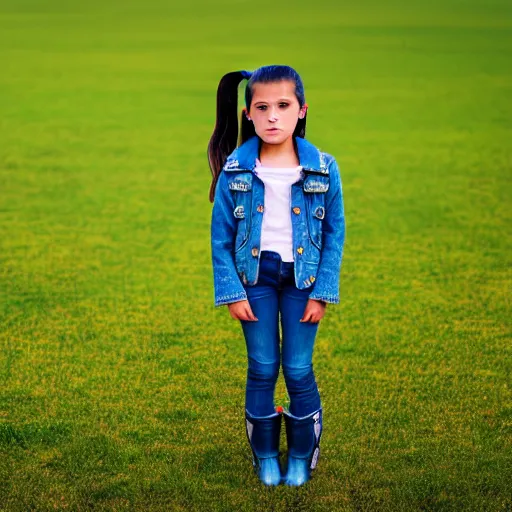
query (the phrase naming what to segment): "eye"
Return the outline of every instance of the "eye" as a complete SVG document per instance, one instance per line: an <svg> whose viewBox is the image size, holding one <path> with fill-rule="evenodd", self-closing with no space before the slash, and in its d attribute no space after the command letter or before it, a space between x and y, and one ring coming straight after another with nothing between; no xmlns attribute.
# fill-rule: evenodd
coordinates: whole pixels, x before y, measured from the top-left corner
<svg viewBox="0 0 512 512"><path fill-rule="evenodd" d="M265 105L261 105L257 107L257 109L262 110L266 109L266 106Z"/></svg>
<svg viewBox="0 0 512 512"><path fill-rule="evenodd" d="M279 106L286 108L289 104L284 102L279 104L281 105Z"/></svg>

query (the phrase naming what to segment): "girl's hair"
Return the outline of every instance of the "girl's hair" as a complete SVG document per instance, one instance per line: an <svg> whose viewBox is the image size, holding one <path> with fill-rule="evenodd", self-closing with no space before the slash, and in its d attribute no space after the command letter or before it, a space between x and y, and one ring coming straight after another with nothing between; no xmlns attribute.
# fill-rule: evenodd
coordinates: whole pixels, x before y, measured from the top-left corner
<svg viewBox="0 0 512 512"><path fill-rule="evenodd" d="M209 164L213 177L209 195L210 203L214 200L215 190L219 175L226 159L238 145L242 144L256 134L253 123L246 118L242 111L241 117L241 130L239 134L237 114L238 106L238 87L242 79L248 79L245 91L245 104L248 112L250 107L253 93L252 86L256 83L265 83L289 80L295 83L295 94L301 108L305 103L304 87L300 75L291 67L284 65L270 65L261 67L252 72L243 70L226 73L221 79L217 91L217 114L215 128L208 144L207 153ZM306 129L306 114L303 119L299 118L293 135L304 138Z"/></svg>

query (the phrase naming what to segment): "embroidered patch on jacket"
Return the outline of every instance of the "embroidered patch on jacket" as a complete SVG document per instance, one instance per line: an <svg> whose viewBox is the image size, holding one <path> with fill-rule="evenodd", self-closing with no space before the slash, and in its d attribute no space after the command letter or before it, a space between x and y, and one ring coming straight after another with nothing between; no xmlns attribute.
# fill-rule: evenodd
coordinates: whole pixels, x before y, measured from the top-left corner
<svg viewBox="0 0 512 512"><path fill-rule="evenodd" d="M245 218L244 206L242 205L238 205L234 210L233 212L235 217L238 218Z"/></svg>
<svg viewBox="0 0 512 512"><path fill-rule="evenodd" d="M304 183L304 191L309 192L325 192L328 190L329 186L328 184L323 182L323 181L314 180L310 180Z"/></svg>
<svg viewBox="0 0 512 512"><path fill-rule="evenodd" d="M238 180L234 180L229 182L229 186L228 184L230 190L239 191L247 191L251 189L251 183L246 181Z"/></svg>
<svg viewBox="0 0 512 512"><path fill-rule="evenodd" d="M315 210L314 215L319 219L323 219L325 215L325 208L322 206L318 206Z"/></svg>
<svg viewBox="0 0 512 512"><path fill-rule="evenodd" d="M239 166L239 161L236 159L227 160L223 168L226 170L227 170L240 167Z"/></svg>
<svg viewBox="0 0 512 512"><path fill-rule="evenodd" d="M303 190L306 192L326 192L329 188L329 178L321 176L317 177L312 175L306 177L303 184Z"/></svg>

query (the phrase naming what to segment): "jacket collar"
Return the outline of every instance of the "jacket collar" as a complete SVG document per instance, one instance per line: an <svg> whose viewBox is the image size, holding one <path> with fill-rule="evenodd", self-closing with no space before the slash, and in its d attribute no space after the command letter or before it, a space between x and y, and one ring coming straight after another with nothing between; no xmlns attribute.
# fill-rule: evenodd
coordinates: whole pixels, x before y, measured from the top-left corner
<svg viewBox="0 0 512 512"><path fill-rule="evenodd" d="M225 171L254 170L259 152L260 137L255 135L236 148L227 159L223 168ZM312 143L301 137L295 136L298 151L299 163L305 170L313 170L325 174L329 173L323 154Z"/></svg>

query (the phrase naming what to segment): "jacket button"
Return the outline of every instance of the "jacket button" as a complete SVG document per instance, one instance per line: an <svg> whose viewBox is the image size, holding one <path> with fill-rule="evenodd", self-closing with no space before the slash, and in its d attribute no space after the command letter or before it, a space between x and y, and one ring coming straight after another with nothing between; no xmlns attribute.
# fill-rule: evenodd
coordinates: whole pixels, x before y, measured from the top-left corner
<svg viewBox="0 0 512 512"><path fill-rule="evenodd" d="M262 212L264 211L264 207L263 205L259 205L258 204L257 211L261 213Z"/></svg>
<svg viewBox="0 0 512 512"><path fill-rule="evenodd" d="M298 253L301 254L302 254L304 249L302 248L304 247L298 247L297 250Z"/></svg>
<svg viewBox="0 0 512 512"><path fill-rule="evenodd" d="M259 251L257 247L253 247L251 252L252 256L257 257L259 252Z"/></svg>
<svg viewBox="0 0 512 512"><path fill-rule="evenodd" d="M313 282L314 282L316 278L314 277L316 276L310 276L310 281Z"/></svg>
<svg viewBox="0 0 512 512"><path fill-rule="evenodd" d="M300 215L300 211L301 211L299 207L294 207L293 209L293 213L298 215L299 213Z"/></svg>

